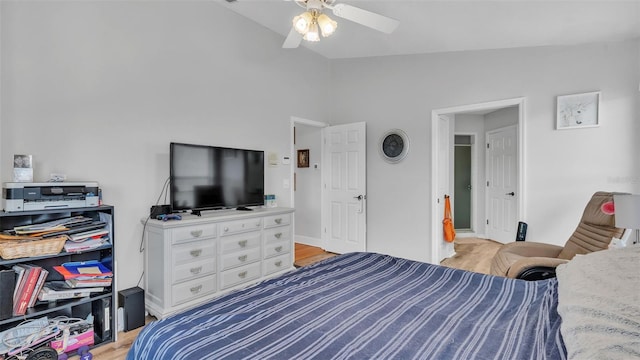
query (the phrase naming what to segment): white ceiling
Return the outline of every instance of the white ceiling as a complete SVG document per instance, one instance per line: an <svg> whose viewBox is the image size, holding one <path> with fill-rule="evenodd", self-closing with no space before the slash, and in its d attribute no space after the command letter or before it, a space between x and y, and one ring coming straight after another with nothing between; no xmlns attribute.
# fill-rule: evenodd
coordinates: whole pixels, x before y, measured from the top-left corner
<svg viewBox="0 0 640 360"><path fill-rule="evenodd" d="M539 1L510 0L494 1L477 0L473 1L399 0L392 1L376 0L336 0L340 2L355 6L399 20L401 24L394 33L388 35L337 17L327 12L339 24L336 32L330 37L315 43L303 42L303 46L329 59L442 52L539 46L570 45L609 41L620 41L640 38L640 0L578 1L573 0ZM283 42L291 28L291 19L304 10L291 1L279 0L240 0L230 3L224 0L215 0L222 5L256 22L281 35ZM283 49L283 51L300 51L295 49Z"/></svg>

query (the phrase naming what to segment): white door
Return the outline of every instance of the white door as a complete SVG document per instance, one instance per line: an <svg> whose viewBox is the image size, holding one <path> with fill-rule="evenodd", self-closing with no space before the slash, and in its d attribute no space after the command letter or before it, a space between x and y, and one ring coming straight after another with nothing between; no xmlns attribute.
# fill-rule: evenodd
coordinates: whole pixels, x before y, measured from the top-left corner
<svg viewBox="0 0 640 360"><path fill-rule="evenodd" d="M323 233L325 248L329 252L342 253L361 251L366 251L366 123L357 123L327 127L323 129L323 142L324 146L323 155L323 186L324 190L323 203Z"/></svg>
<svg viewBox="0 0 640 360"><path fill-rule="evenodd" d="M517 159L517 126L510 126L497 130L488 132L486 136L487 142L486 156L487 194L487 236L491 239L504 243L515 241L517 226L517 206L518 202Z"/></svg>

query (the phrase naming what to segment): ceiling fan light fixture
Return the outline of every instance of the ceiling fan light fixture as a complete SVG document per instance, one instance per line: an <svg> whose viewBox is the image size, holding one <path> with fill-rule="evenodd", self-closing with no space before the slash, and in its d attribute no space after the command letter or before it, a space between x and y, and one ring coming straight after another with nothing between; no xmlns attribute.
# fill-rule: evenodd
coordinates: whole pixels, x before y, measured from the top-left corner
<svg viewBox="0 0 640 360"><path fill-rule="evenodd" d="M327 37L333 34L335 31L337 27L337 22L328 17L326 14L320 14L317 18L318 23L323 37Z"/></svg>
<svg viewBox="0 0 640 360"><path fill-rule="evenodd" d="M303 38L304 40L312 42L318 42L320 39L318 24L316 21L313 21L309 27L308 31L306 33Z"/></svg>
<svg viewBox="0 0 640 360"><path fill-rule="evenodd" d="M293 18L293 25L296 31L301 34L304 35L308 32L313 21L313 15L309 12L307 11Z"/></svg>

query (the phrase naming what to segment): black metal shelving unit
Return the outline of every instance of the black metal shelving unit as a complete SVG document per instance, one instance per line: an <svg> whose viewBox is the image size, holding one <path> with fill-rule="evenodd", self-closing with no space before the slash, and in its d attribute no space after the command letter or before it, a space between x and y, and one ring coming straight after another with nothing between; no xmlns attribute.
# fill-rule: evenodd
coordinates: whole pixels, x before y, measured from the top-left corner
<svg viewBox="0 0 640 360"><path fill-rule="evenodd" d="M71 253L64 251L54 255L37 256L15 259L0 259L0 269L10 269L17 264L26 263L39 266L49 271L46 281L52 281L63 280L62 276L55 271L52 267L68 262L98 260L108 265L113 272L114 282L101 293L95 293L88 297L45 302L39 301L22 316L16 316L0 320L0 332L9 329L29 320L44 317L52 318L62 316L85 319L91 314L94 320L94 346L114 341L115 337L115 312L116 308L115 271L112 261L115 257L114 222L114 206L102 205L95 207L90 207L63 209L51 209L35 211L5 212L0 211L0 231L10 230L17 226L36 224L54 220L82 215L96 220L100 218L101 214L107 214L109 219L110 243L90 250Z"/></svg>

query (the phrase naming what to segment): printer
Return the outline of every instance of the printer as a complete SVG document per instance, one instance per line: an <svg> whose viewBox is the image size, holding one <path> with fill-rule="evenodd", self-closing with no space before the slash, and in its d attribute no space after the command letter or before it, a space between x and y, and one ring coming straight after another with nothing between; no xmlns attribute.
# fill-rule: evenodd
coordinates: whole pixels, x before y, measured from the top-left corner
<svg viewBox="0 0 640 360"><path fill-rule="evenodd" d="M53 182L37 183L15 182L8 182L3 184L2 204L5 212L10 212L53 209L86 207L99 206L98 182Z"/></svg>

